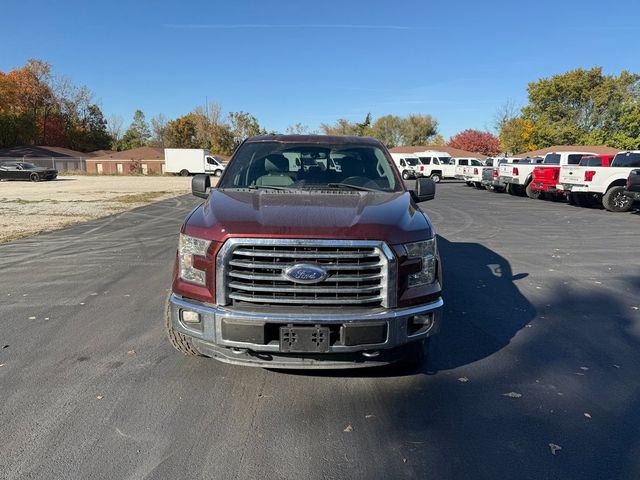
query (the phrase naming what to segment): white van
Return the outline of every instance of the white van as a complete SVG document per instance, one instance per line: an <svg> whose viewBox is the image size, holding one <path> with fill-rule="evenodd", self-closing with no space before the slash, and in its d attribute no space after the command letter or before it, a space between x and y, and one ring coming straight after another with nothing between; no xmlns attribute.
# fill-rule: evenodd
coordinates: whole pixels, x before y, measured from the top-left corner
<svg viewBox="0 0 640 480"><path fill-rule="evenodd" d="M403 179L408 179L417 178L418 176L422 176L418 170L420 164L420 160L418 156L414 154L408 153L399 153L391 152L391 155L396 165L401 173Z"/></svg>

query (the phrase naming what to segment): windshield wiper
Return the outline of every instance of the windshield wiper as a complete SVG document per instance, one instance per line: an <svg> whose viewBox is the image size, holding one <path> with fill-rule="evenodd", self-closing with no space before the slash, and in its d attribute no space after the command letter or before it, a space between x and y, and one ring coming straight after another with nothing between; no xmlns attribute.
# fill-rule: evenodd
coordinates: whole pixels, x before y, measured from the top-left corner
<svg viewBox="0 0 640 480"><path fill-rule="evenodd" d="M330 187L337 188L346 187L351 189L360 191L377 192L382 192L382 190L361 186L345 183L328 183L327 186Z"/></svg>
<svg viewBox="0 0 640 480"><path fill-rule="evenodd" d="M289 191L296 190L298 189L288 187L280 186L256 185L250 185L244 188L255 190L264 189L266 189L284 191Z"/></svg>

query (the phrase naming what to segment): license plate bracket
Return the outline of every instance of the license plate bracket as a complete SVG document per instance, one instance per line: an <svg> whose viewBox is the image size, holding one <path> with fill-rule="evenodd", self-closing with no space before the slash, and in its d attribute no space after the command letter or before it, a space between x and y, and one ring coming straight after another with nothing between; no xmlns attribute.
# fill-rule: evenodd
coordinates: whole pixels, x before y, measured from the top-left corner
<svg viewBox="0 0 640 480"><path fill-rule="evenodd" d="M312 326L297 326L289 325L280 327L280 351L284 353L322 353L327 352L329 348L330 332L328 327L323 327L318 325Z"/></svg>

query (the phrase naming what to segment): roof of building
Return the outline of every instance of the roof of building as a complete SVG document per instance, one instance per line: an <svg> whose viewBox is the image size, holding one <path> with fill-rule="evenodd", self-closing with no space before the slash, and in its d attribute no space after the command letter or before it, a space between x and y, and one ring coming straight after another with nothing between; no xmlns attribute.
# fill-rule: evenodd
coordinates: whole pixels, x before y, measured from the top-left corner
<svg viewBox="0 0 640 480"><path fill-rule="evenodd" d="M117 151L109 150L97 150L95 151L89 152L88 155L92 157L100 157L115 153L117 153Z"/></svg>
<svg viewBox="0 0 640 480"><path fill-rule="evenodd" d="M61 147L39 146L17 146L15 147L9 147L0 149L0 157L11 158L43 158L49 158L53 157L58 158L85 158L91 155L89 154Z"/></svg>
<svg viewBox="0 0 640 480"><path fill-rule="evenodd" d="M476 158L482 160L489 158L487 156L477 152L472 152L443 145L420 145L416 146L402 146L391 148L389 152L400 153L413 153L431 150L444 152L448 153L451 157L458 158Z"/></svg>
<svg viewBox="0 0 640 480"><path fill-rule="evenodd" d="M520 158L542 156L552 152L586 152L593 153L597 155L614 155L620 151L620 149L604 146L593 146L562 145L558 146L553 146L529 152L521 153L513 156Z"/></svg>
<svg viewBox="0 0 640 480"><path fill-rule="evenodd" d="M95 161L100 160L104 161L111 160L122 160L124 161L129 160L133 161L138 160L164 160L164 149L159 147L152 147L146 146L143 147L117 152L108 153L108 154L91 158L91 161Z"/></svg>

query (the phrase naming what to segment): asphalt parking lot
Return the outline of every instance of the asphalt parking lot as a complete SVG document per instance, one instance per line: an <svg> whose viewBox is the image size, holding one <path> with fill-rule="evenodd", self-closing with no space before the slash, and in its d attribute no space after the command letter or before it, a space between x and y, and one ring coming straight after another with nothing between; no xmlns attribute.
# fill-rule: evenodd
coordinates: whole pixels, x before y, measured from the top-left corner
<svg viewBox="0 0 640 480"><path fill-rule="evenodd" d="M163 337L162 306L170 280L178 230L183 217L198 201L192 197L181 197L0 246L0 478L226 478L275 478L602 479L640 478L640 269L640 214L620 214L475 190L458 183L439 184L436 200L424 204L440 235L439 245L445 268L445 325L434 342L430 361L416 372L390 368L344 372L288 372L230 366L206 358L181 357Z"/></svg>

